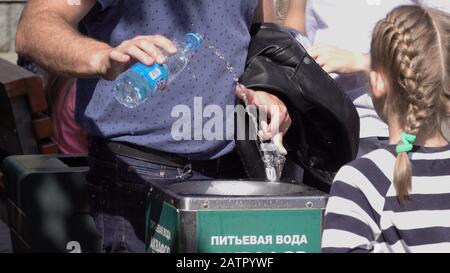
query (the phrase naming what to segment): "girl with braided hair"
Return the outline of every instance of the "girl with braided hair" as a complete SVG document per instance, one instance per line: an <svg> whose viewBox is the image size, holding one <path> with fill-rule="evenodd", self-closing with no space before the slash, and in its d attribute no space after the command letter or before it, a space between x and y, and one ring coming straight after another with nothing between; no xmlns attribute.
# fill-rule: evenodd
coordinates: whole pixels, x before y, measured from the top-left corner
<svg viewBox="0 0 450 273"><path fill-rule="evenodd" d="M371 35L376 23L396 7L404 5L417 5L434 8L450 12L450 1L446 0L288 0L282 0L289 3L284 24L300 32L296 37L308 50L310 54L321 67L333 77L335 81L354 103L360 118L360 140L357 158L386 145L389 137L388 127L377 114L370 96L370 84L367 75L370 71L370 47Z"/></svg>
<svg viewBox="0 0 450 273"><path fill-rule="evenodd" d="M343 167L338 173L332 186L330 198L326 209L322 248L323 252L450 252L450 146L441 131L441 121L450 115L450 14L435 9L418 6L401 6L396 8L377 24L373 33L371 49L371 94L375 108L378 114L389 127L389 145L385 148L378 149Z"/></svg>

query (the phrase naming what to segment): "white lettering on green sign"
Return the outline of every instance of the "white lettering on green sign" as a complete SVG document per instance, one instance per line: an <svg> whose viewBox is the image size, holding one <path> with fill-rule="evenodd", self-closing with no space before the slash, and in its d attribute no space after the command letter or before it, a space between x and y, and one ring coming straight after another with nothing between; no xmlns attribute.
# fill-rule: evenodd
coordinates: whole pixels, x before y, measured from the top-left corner
<svg viewBox="0 0 450 273"><path fill-rule="evenodd" d="M306 235L277 235L276 238L276 244L285 245L293 245L291 246L297 245L308 244L308 241Z"/></svg>
<svg viewBox="0 0 450 273"><path fill-rule="evenodd" d="M218 246L225 245L268 245L272 244L272 235L261 236L249 235L246 235L242 236L212 236L211 239L211 245L220 245Z"/></svg>
<svg viewBox="0 0 450 273"><path fill-rule="evenodd" d="M314 253L320 252L322 218L323 212L321 209L306 209L304 210L253 210L243 211L198 211L198 218L197 226L198 236L198 251L204 253L228 253L245 252L256 253L260 252L265 253L299 253L303 252Z"/></svg>
<svg viewBox="0 0 450 273"><path fill-rule="evenodd" d="M171 235L170 231L166 228L162 226L151 220L150 222L150 226L152 230L156 231L156 233L157 233L165 238L165 239L170 240L171 240Z"/></svg>
<svg viewBox="0 0 450 273"><path fill-rule="evenodd" d="M306 234L300 235L274 235L276 236L268 235L260 235L258 236L254 235L232 236L211 236L211 246L236 245L269 245L273 244L273 238L276 237L275 243L279 245L293 245L291 246L299 245L308 244L308 240Z"/></svg>
<svg viewBox="0 0 450 273"><path fill-rule="evenodd" d="M162 243L158 240L154 238L152 238L150 242L150 246L151 250L152 250L157 253L171 253L170 247Z"/></svg>

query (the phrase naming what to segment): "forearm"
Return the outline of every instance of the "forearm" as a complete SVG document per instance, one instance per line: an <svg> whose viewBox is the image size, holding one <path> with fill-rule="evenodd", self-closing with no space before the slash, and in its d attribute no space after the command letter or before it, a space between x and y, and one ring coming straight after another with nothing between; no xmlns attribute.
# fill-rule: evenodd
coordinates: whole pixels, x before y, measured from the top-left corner
<svg viewBox="0 0 450 273"><path fill-rule="evenodd" d="M271 0L259 0L258 8L257 8L253 21L254 23L258 23L271 22L271 23L276 22L276 18L275 11L274 2Z"/></svg>
<svg viewBox="0 0 450 273"><path fill-rule="evenodd" d="M306 0L290 0L289 2L289 6L287 15L284 24L289 27L293 28L302 33L306 33L305 25L306 15Z"/></svg>
<svg viewBox="0 0 450 273"><path fill-rule="evenodd" d="M298 16L294 13L292 14L288 14L284 23L284 25L294 29L302 33L305 33L305 26L304 21L297 18L296 17Z"/></svg>
<svg viewBox="0 0 450 273"><path fill-rule="evenodd" d="M56 14L49 12L41 11L25 10L18 27L16 39L16 49L19 54L32 60L45 69L58 75L74 77L85 77L98 76L100 72L99 65L99 53L106 50L110 50L110 46L104 43L81 35L72 24L62 17Z"/></svg>

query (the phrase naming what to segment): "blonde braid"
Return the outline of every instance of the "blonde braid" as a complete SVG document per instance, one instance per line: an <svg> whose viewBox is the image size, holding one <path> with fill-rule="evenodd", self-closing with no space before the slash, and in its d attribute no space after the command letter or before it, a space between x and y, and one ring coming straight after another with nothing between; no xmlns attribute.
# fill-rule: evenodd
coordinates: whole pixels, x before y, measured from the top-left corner
<svg viewBox="0 0 450 273"><path fill-rule="evenodd" d="M425 35L429 28L432 24L431 19L425 11L421 9L425 18L421 19L430 22L426 25L423 20L417 25L407 17L397 16L390 14L386 19L392 26L393 31L396 38L392 39L392 55L393 53L395 75L398 75L397 82L399 89L405 92L400 92L406 100L407 107L405 129L407 133L417 135L422 127L429 119L435 115L436 110L433 106L439 100L433 87L426 86L425 81L425 76L420 71L426 71L427 60L425 54L420 54L420 51L425 49L419 47L417 40L422 39L422 35L412 36L421 32L416 29L425 26L427 30L423 29L421 34Z"/></svg>
<svg viewBox="0 0 450 273"><path fill-rule="evenodd" d="M398 99L396 100L399 113L405 113L403 122L406 133L416 135L426 134L428 131L437 129L439 122L440 107L442 100L444 79L448 77L441 74L446 72L442 71L443 56L440 31L436 26L429 11L419 6L402 6L395 9L383 20L378 23L374 31L371 54L372 58L372 63L374 70L381 69L391 80L391 88ZM412 171L410 161L406 152L398 153L394 174L394 184L399 199L402 203L408 199L408 195L411 188L411 181ZM436 46L438 50L432 51Z"/></svg>

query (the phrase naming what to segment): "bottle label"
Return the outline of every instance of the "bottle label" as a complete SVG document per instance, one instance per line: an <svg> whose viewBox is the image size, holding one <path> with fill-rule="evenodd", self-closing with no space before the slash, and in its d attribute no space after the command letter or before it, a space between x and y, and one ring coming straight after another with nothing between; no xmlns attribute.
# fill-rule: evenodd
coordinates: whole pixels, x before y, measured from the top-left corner
<svg viewBox="0 0 450 273"><path fill-rule="evenodd" d="M168 83L168 72L165 67L161 65L156 63L151 66L147 66L141 63L137 63L130 68L134 72L145 78L150 87L155 90L158 89L163 90L167 87Z"/></svg>

